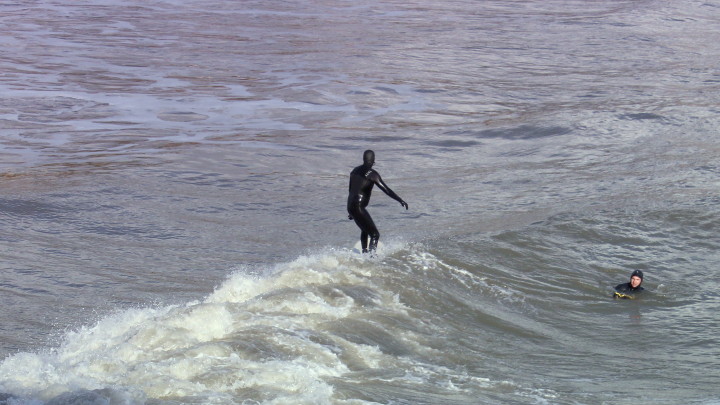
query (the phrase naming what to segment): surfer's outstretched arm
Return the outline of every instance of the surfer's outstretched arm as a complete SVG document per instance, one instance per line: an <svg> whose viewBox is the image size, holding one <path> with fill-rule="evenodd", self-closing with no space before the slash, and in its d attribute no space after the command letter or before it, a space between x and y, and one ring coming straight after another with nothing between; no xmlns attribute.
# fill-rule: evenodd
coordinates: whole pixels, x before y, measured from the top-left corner
<svg viewBox="0 0 720 405"><path fill-rule="evenodd" d="M376 172L374 172L372 178L373 182L387 195L400 203L407 210L409 208L407 203L385 184L380 175Z"/></svg>

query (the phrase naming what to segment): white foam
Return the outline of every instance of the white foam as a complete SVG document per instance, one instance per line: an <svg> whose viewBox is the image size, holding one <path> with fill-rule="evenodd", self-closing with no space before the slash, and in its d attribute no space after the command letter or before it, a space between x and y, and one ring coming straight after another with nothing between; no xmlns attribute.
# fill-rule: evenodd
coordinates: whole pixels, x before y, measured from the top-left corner
<svg viewBox="0 0 720 405"><path fill-rule="evenodd" d="M238 271L204 300L177 306L130 309L105 317L95 324L67 333L59 347L37 353L19 353L9 357L0 364L0 392L10 393L29 401L45 401L62 396L70 401L84 395L106 399L113 395L126 398L125 403L142 403L147 398L205 397L218 399L233 396L244 390L267 392L268 403L282 403L290 399L296 403L324 403L332 396L333 389L324 379L339 376L349 371L340 354L367 366L377 366L383 356L376 348L355 344L317 332L317 325L350 316L361 307L352 298L333 286L371 286L368 279L355 270L363 261L341 252L305 256L289 263L279 264L265 276L251 275ZM387 301L402 307L395 296L390 294L378 301L377 306Z"/></svg>

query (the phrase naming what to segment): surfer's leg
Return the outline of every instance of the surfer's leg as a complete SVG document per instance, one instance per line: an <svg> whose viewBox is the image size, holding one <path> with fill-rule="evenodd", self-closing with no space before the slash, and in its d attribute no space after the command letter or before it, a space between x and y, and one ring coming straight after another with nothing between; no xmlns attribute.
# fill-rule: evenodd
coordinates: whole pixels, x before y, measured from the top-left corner
<svg viewBox="0 0 720 405"><path fill-rule="evenodd" d="M350 216L356 224L361 230L361 237L360 237L362 252L366 254L367 248L368 233L365 230L365 223L363 217L366 211L356 202L350 202L349 200L348 204L347 209Z"/></svg>
<svg viewBox="0 0 720 405"><path fill-rule="evenodd" d="M372 219L367 211L365 211L366 216L365 219L366 219L364 231L368 234L370 240L368 248L368 252L376 251L380 235Z"/></svg>
<svg viewBox="0 0 720 405"><path fill-rule="evenodd" d="M361 244L363 252L364 253L375 250L377 246L377 242L379 238L379 233L369 213L363 208L361 208L353 213L353 218L362 232L361 237ZM368 246L368 236L370 240L369 247Z"/></svg>
<svg viewBox="0 0 720 405"><path fill-rule="evenodd" d="M368 251L372 252L376 250L378 245L379 237L380 236L378 231L375 227L374 230L370 232L370 242L369 246ZM374 223L373 226L374 228Z"/></svg>

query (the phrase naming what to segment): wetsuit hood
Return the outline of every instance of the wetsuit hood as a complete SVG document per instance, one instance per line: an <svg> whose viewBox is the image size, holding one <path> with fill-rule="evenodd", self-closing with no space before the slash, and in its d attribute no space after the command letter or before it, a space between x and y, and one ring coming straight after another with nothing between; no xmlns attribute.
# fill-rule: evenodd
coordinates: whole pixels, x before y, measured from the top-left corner
<svg viewBox="0 0 720 405"><path fill-rule="evenodd" d="M375 159L375 155L374 151L370 150L366 150L363 155L363 164L368 167L372 167L374 165Z"/></svg>

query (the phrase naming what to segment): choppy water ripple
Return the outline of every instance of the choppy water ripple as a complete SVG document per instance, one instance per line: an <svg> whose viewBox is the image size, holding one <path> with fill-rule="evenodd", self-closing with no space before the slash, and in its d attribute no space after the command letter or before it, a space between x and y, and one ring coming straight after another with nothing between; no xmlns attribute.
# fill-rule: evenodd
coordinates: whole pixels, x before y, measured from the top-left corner
<svg viewBox="0 0 720 405"><path fill-rule="evenodd" d="M714 402L717 291L718 162L717 121L720 6L712 1L372 1L359 4L338 1L230 2L224 0L139 2L87 2L29 1L1 5L0 146L0 402L41 403L441 403L710 403ZM345 212L347 174L368 147L375 149L382 178L411 205L407 212L377 190L370 207L388 249L376 260L362 260L348 251L360 234ZM646 272L649 292L642 301L612 301L609 292L636 267Z"/></svg>

